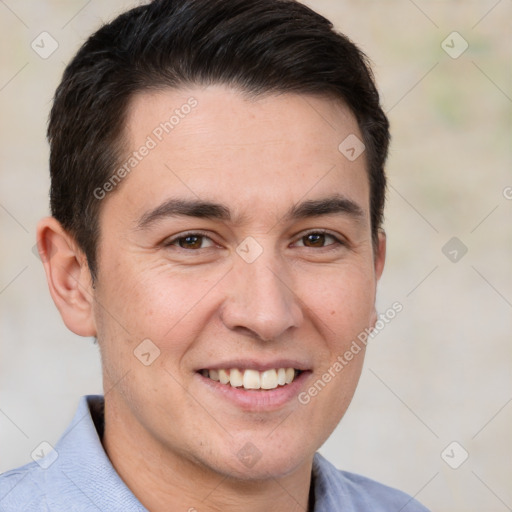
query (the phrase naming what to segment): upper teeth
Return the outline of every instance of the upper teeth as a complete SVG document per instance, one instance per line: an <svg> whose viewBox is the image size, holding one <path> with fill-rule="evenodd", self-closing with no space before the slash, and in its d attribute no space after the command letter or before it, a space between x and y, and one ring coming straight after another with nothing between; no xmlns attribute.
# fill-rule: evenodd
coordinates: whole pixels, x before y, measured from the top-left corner
<svg viewBox="0 0 512 512"><path fill-rule="evenodd" d="M219 381L223 384L229 384L233 387L242 387L246 389L275 389L279 385L283 386L290 383L294 380L296 372L294 368L287 368L271 369L261 372L252 369L240 370L234 367L233 369L205 370L201 371L203 375L215 381Z"/></svg>

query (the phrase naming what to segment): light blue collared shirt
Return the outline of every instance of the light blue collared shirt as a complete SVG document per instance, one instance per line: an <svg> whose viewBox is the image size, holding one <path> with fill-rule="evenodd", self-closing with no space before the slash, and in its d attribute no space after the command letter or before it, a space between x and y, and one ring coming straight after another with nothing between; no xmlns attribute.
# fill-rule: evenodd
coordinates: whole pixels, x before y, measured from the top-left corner
<svg viewBox="0 0 512 512"><path fill-rule="evenodd" d="M101 439L103 424L103 397L98 396L83 397L71 423L53 450L48 444L42 444L33 454L35 461L0 475L0 512L147 512L116 472L102 446ZM426 508L406 494L356 474L340 471L318 453L314 456L313 471L315 504L313 512L429 512Z"/></svg>

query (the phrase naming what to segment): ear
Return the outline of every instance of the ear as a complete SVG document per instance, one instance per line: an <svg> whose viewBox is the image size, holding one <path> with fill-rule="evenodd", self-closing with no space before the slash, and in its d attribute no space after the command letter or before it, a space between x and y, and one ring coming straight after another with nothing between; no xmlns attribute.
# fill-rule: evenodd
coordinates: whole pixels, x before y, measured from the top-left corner
<svg viewBox="0 0 512 512"><path fill-rule="evenodd" d="M59 222L53 216L41 220L37 227L37 238L38 250L45 269L48 284L51 296L60 313L65 325L73 332L81 336L96 336L96 328L93 313L93 292L92 279L86 258L71 235L65 231Z"/></svg>
<svg viewBox="0 0 512 512"><path fill-rule="evenodd" d="M378 281L382 274L384 268L386 255L386 233L381 228L378 233L378 241L376 249L375 247L374 263L376 279Z"/></svg>
<svg viewBox="0 0 512 512"><path fill-rule="evenodd" d="M379 230L377 246L374 249L374 265L376 281L376 285L380 278L384 269L386 253L386 235L383 230ZM377 312L375 306L371 316L371 321L370 323L372 327L376 324L378 317Z"/></svg>

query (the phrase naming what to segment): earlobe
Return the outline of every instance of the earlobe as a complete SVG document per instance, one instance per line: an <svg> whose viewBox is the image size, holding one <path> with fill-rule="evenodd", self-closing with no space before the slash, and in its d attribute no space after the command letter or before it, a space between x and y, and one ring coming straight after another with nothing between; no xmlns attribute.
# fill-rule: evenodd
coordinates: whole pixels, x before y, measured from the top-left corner
<svg viewBox="0 0 512 512"><path fill-rule="evenodd" d="M39 253L44 266L51 296L60 313L65 324L70 330L81 336L96 336L96 331L93 312L93 295L92 280L85 255L78 247L73 237L65 231L59 222L53 217L48 217L40 221L37 227L37 240Z"/></svg>

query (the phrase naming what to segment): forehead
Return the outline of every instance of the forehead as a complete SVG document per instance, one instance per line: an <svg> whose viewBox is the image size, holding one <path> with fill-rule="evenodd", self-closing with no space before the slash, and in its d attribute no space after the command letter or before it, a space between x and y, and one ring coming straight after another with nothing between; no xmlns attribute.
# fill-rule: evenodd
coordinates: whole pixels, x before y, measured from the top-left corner
<svg viewBox="0 0 512 512"><path fill-rule="evenodd" d="M138 160L113 196L121 196L135 210L163 200L170 195L192 197L223 203L231 203L233 208L242 210L248 206L281 205L286 209L305 197L312 199L331 193L349 194L364 209L368 209L369 193L365 154L351 162L338 148L349 137L362 138L354 115L341 101L299 94L274 94L250 97L223 85L202 88L152 91L136 94L127 111L124 135L127 159L136 152Z"/></svg>

